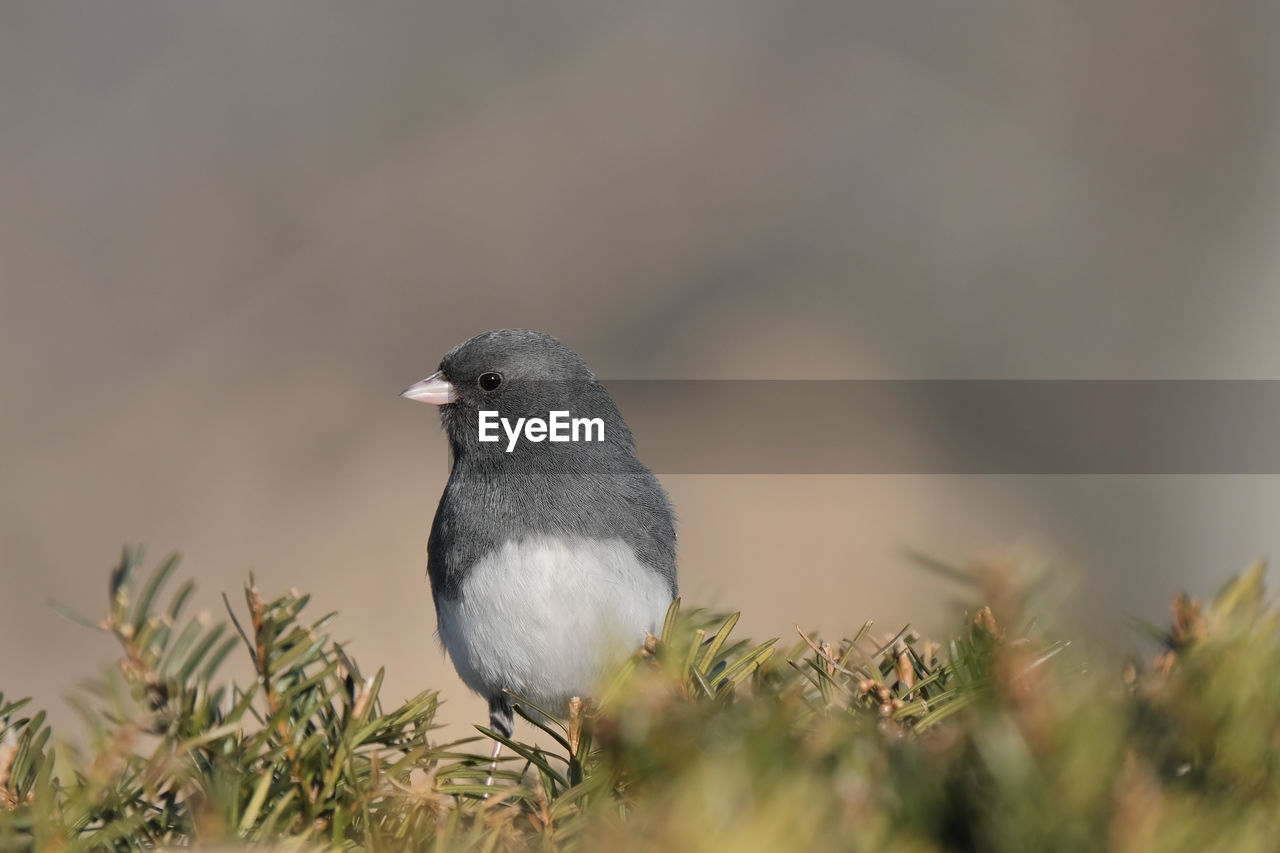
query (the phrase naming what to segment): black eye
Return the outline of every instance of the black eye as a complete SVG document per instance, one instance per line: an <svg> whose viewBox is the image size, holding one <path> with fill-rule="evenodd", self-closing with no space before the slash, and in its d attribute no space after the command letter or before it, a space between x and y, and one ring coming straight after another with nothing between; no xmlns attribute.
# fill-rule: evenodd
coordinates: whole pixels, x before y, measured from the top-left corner
<svg viewBox="0 0 1280 853"><path fill-rule="evenodd" d="M477 384L480 389L486 392L492 392L496 390L501 386L503 379L501 374L494 372L487 372L480 375L477 380Z"/></svg>

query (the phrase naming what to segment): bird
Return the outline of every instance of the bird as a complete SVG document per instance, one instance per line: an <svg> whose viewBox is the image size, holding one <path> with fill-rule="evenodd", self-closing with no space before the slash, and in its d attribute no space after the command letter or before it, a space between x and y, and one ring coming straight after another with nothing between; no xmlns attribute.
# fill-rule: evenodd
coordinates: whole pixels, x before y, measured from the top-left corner
<svg viewBox="0 0 1280 853"><path fill-rule="evenodd" d="M463 683L487 701L490 728L505 739L513 736L515 697L525 699L525 712L564 714L572 701L587 697L612 662L660 633L669 606L678 595L675 518L669 497L653 473L637 458L632 434L607 391L579 354L550 334L524 329L499 329L478 334L447 351L433 374L403 391L402 397L437 405L450 452L450 472L430 528L427 565L439 639ZM490 779L502 746L495 740ZM553 441L556 420L564 427ZM581 419L586 429L569 430Z"/></svg>

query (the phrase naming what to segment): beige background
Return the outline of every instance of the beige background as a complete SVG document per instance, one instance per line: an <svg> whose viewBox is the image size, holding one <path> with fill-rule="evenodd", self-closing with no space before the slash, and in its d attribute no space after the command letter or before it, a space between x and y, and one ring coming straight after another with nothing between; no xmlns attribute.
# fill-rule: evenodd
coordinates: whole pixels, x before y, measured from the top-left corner
<svg viewBox="0 0 1280 853"><path fill-rule="evenodd" d="M390 700L438 684L454 723L482 716L439 653L423 566L427 527L447 470L435 413L396 397L456 342L488 327L527 326L557 333L606 378L1278 377L1280 62L1275 3L986 4L564 3L135 2L12 0L0 6L0 641L0 687L66 713L59 696L110 656L98 637L59 621L44 605L51 597L89 614L102 610L107 569L124 541L183 551L210 611L254 569L266 590L310 589L317 611L342 610L337 633L366 665L387 663ZM962 559L1028 539L1055 550L1082 575L1070 607L1102 636L1132 642L1125 615L1157 618L1174 587L1209 591L1231 572L1277 548L1280 483L1270 477L670 477L663 478L680 513L682 584L688 600L744 610L743 628L756 636L790 631L795 622L846 632L871 616L889 629L908 619L936 625L955 594L903 560L906 547ZM903 424L913 441L930 442L946 423Z"/></svg>

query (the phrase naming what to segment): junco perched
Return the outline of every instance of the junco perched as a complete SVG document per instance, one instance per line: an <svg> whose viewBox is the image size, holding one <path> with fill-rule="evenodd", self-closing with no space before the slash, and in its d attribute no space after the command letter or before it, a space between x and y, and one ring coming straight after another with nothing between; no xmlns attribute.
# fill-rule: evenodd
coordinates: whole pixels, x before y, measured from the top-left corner
<svg viewBox="0 0 1280 853"><path fill-rule="evenodd" d="M491 728L508 738L514 728L511 692L548 711L563 713L571 697L586 697L612 656L639 647L648 631L657 635L677 590L674 517L667 495L652 473L635 456L632 435L607 392L577 353L549 334L505 328L480 334L447 352L437 372L403 392L403 397L439 405L453 464L428 537L428 569L440 637L462 681L488 701Z"/></svg>

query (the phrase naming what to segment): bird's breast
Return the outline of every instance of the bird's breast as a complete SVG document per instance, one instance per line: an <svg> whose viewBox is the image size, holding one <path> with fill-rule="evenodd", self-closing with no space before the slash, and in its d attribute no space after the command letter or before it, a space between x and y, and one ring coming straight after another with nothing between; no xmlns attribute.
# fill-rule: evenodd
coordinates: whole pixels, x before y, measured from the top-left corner
<svg viewBox="0 0 1280 853"><path fill-rule="evenodd" d="M658 635L672 597L666 580L639 560L624 540L542 535L507 542L475 561L461 580L457 596L438 599L439 636L466 685L488 697L507 689L548 710L559 711L571 696L588 696L609 662L632 651L644 641L645 631Z"/></svg>

